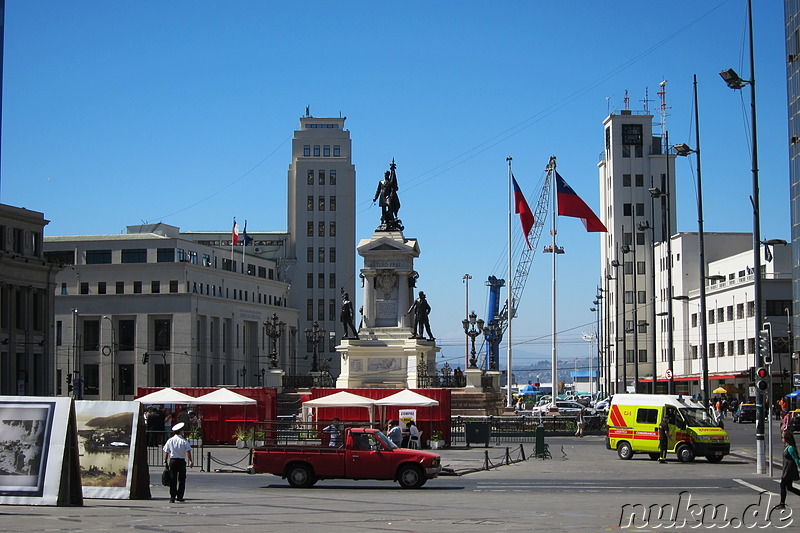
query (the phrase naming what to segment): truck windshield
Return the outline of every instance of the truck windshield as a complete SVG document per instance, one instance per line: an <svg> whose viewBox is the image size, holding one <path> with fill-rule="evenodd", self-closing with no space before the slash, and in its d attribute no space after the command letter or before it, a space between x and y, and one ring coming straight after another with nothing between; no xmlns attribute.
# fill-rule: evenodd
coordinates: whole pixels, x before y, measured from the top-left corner
<svg viewBox="0 0 800 533"><path fill-rule="evenodd" d="M376 438L380 440L385 448L392 449L397 448L397 446L385 435L382 432L378 431L378 432L374 434Z"/></svg>
<svg viewBox="0 0 800 533"><path fill-rule="evenodd" d="M701 408L681 408L680 411L684 419L689 427L717 427L718 425L711 415L708 412Z"/></svg>

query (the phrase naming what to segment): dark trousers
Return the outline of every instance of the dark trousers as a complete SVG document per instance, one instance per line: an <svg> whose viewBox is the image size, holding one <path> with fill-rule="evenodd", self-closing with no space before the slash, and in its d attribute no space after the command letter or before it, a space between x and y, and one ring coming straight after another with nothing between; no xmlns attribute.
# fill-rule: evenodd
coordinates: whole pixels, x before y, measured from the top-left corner
<svg viewBox="0 0 800 533"><path fill-rule="evenodd" d="M800 490L792 486L792 480L786 478L782 478L780 484L780 503L785 503L786 500L787 490L799 496L800 496Z"/></svg>
<svg viewBox="0 0 800 533"><path fill-rule="evenodd" d="M667 456L668 446L668 441L663 439L660 439L659 447L660 451L660 458L661 460L665 460Z"/></svg>
<svg viewBox="0 0 800 533"><path fill-rule="evenodd" d="M170 498L172 499L176 498L180 500L184 499L186 476L186 463L185 459L176 459L174 458L169 460L169 470L171 475L170 482Z"/></svg>

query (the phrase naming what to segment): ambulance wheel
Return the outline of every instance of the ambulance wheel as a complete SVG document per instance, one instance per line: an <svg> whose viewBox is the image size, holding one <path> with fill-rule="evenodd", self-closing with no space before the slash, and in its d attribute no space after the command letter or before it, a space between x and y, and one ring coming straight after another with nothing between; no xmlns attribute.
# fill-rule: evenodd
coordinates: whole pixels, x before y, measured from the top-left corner
<svg viewBox="0 0 800 533"><path fill-rule="evenodd" d="M617 449L618 455L620 459L627 460L631 459L633 456L633 451L631 445L627 442L623 441L618 444Z"/></svg>
<svg viewBox="0 0 800 533"><path fill-rule="evenodd" d="M655 461L656 460L660 459L661 454L657 452L653 452L648 454L651 460Z"/></svg>
<svg viewBox="0 0 800 533"><path fill-rule="evenodd" d="M683 444L678 447L676 453L677 457L680 462L684 462L686 463L693 462L695 458L695 454L692 448L689 445Z"/></svg>
<svg viewBox="0 0 800 533"><path fill-rule="evenodd" d="M711 463L719 463L723 460L723 456L721 455L710 455L706 456L707 461Z"/></svg>

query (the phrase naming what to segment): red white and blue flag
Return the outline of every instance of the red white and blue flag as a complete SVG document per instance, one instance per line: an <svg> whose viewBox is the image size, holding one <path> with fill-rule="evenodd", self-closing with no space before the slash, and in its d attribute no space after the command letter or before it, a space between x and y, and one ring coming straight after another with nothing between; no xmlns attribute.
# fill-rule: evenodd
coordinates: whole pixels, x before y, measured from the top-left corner
<svg viewBox="0 0 800 533"><path fill-rule="evenodd" d="M585 203L556 171L558 215L580 218L583 222L587 232L608 232L605 226L586 203Z"/></svg>
<svg viewBox="0 0 800 533"><path fill-rule="evenodd" d="M532 248L530 244L528 235L534 223L534 216L520 188L513 175L512 176L512 180L514 196L515 213L520 215L520 221L522 226L522 230L530 250Z"/></svg>
<svg viewBox="0 0 800 533"><path fill-rule="evenodd" d="M233 219L232 238L232 245L238 245L239 239L239 228L235 218Z"/></svg>

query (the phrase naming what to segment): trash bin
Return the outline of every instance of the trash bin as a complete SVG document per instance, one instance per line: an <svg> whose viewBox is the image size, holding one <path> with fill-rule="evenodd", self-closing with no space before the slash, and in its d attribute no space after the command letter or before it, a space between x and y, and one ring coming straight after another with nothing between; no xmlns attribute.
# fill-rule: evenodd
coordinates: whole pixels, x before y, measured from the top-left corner
<svg viewBox="0 0 800 533"><path fill-rule="evenodd" d="M544 426L540 424L535 429L535 457L545 459L550 458L548 446L544 441L545 432L544 430Z"/></svg>
<svg viewBox="0 0 800 533"><path fill-rule="evenodd" d="M489 422L466 422L465 433L466 444L469 448L470 443L483 443L487 449L491 436L490 426Z"/></svg>

